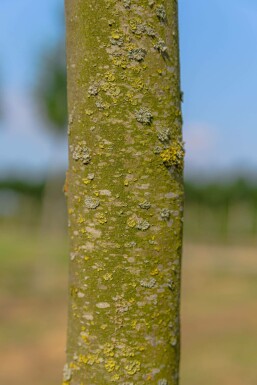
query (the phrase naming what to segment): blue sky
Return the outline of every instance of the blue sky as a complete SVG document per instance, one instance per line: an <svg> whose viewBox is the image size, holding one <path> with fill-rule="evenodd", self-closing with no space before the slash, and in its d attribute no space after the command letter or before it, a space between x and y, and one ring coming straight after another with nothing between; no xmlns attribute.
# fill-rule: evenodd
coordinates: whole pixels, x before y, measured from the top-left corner
<svg viewBox="0 0 257 385"><path fill-rule="evenodd" d="M188 175L209 174L239 169L254 170L257 166L257 132L256 128L257 120L257 2L252 0L180 0L180 39L182 88L184 92L183 114L184 118L184 135L187 150L186 169ZM30 92L36 80L36 76L42 57L42 51L55 44L62 34L62 22L63 0L0 0L0 86L3 115L0 130L0 177L5 173L30 170L39 173L47 167L52 160L53 138L49 137L43 125L39 120L35 104ZM66 146L62 142L59 146L57 163L66 164Z"/></svg>

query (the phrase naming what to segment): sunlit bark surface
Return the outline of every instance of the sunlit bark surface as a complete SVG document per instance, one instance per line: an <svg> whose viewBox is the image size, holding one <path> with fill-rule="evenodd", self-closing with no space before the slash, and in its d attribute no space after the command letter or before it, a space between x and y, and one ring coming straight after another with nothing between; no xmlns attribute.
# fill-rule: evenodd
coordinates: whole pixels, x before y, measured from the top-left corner
<svg viewBox="0 0 257 385"><path fill-rule="evenodd" d="M179 313L183 202L183 161L184 153L181 132L180 90L177 9L177 0L150 1L146 0L66 0L68 91L69 125L69 167L65 191L68 199L69 226L71 251L70 258L69 317L67 351L67 362L64 367L63 384L68 385L177 385L179 365Z"/></svg>

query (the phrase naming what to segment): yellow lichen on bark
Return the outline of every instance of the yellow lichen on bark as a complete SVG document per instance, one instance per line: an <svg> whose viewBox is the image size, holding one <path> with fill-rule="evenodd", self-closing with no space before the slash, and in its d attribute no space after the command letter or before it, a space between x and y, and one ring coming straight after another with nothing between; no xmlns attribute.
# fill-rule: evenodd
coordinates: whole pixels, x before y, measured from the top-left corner
<svg viewBox="0 0 257 385"><path fill-rule="evenodd" d="M104 385L108 384L129 385L177 385L179 380L179 311L183 202L183 158L184 154L181 129L179 61L177 15L177 0L66 0L69 137L69 188L65 189L68 201L70 244L71 248L69 318L67 348L67 362L64 368L63 383L70 385Z"/></svg>

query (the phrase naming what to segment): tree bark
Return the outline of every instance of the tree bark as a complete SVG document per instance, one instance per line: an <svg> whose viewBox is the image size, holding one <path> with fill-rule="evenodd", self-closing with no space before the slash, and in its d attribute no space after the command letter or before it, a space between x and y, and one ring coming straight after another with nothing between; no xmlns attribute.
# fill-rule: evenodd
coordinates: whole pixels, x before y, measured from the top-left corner
<svg viewBox="0 0 257 385"><path fill-rule="evenodd" d="M183 202L183 160L184 154L181 130L182 121L180 108L181 100L179 66L177 0L150 1L146 0L66 0L68 91L69 131L69 161L68 180L65 188L68 198L69 225L71 250L70 273L70 291L67 354L67 362L64 368L63 385L104 385L108 384L131 385L177 385L179 380L179 367L180 333L179 313Z"/></svg>

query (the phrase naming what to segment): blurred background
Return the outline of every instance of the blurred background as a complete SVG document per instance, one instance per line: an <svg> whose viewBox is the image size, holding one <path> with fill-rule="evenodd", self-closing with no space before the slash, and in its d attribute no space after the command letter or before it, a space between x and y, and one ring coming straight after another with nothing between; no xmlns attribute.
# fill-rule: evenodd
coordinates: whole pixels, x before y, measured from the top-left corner
<svg viewBox="0 0 257 385"><path fill-rule="evenodd" d="M257 4L255 0L180 0L180 37L182 88L184 92L183 114L186 152L185 188L186 192L184 254L183 259L181 385L257 385L256 359L257 355L257 154L257 110L256 105L257 95ZM64 357L66 330L68 251L65 199L62 192L67 164L67 145L64 5L62 0L1 0L0 5L0 250L0 357L1 363L0 384L43 385L60 384Z"/></svg>

